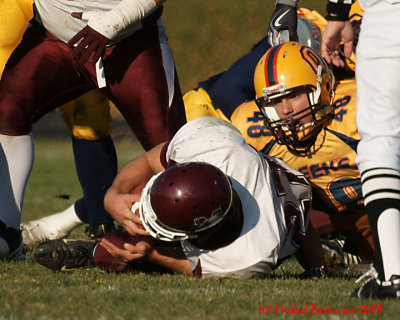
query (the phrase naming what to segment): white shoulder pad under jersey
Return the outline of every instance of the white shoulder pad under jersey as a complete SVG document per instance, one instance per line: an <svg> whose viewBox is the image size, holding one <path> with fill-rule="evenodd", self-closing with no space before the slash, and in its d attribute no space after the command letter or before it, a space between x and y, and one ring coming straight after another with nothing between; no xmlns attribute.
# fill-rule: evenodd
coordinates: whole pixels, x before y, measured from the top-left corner
<svg viewBox="0 0 400 320"><path fill-rule="evenodd" d="M67 42L87 24L87 21L74 18L71 15L72 12L103 11L108 11L114 8L121 0L99 0L93 1L71 0L35 0L35 5L39 14L37 18L49 32L61 40ZM113 38L113 43L117 42L132 34L136 31L142 28L141 21L120 32L114 40Z"/></svg>
<svg viewBox="0 0 400 320"><path fill-rule="evenodd" d="M287 245L288 231L286 227L284 212L285 203L279 195L275 185L274 178L267 160L245 142L239 131L232 125L224 120L212 117L204 117L193 120L181 128L170 142L166 155L166 161L173 160L178 163L193 161L202 161L215 165L229 176L233 187L238 194L242 203L244 218L244 224L239 238L227 246L216 250L205 250L197 248L187 241L181 242L185 254L190 261L193 269L200 266L202 276L227 276L248 277L261 274L268 274L277 263L278 259L291 254L295 252L295 245ZM295 199L294 203L298 206L299 202Z"/></svg>

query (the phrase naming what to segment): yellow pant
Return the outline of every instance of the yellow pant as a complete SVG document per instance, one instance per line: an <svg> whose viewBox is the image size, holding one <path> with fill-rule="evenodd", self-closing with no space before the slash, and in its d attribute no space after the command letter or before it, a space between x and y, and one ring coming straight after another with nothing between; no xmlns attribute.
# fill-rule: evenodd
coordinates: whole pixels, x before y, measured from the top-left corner
<svg viewBox="0 0 400 320"><path fill-rule="evenodd" d="M63 118L68 127L75 138L87 140L96 140L105 138L107 135L111 134L111 129L110 125L111 121L109 101L97 91L90 91L84 95L66 104L59 108Z"/></svg>

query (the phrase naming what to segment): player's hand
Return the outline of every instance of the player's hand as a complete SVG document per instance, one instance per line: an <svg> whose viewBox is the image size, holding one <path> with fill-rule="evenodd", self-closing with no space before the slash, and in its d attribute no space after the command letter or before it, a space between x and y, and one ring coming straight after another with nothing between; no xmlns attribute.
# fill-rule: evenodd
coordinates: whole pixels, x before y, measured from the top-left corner
<svg viewBox="0 0 400 320"><path fill-rule="evenodd" d="M148 241L140 241L135 244L128 243L124 243L123 248L119 248L115 245L109 241L104 238L102 238L98 244L103 247L113 256L120 259L125 262L129 262L134 260L145 259L150 255L153 250L152 244Z"/></svg>
<svg viewBox="0 0 400 320"><path fill-rule="evenodd" d="M344 62L340 55L340 50L339 52L341 42L344 46L343 52L346 57L350 57L353 49L353 41L354 35L351 23L350 21L329 21L326 27L323 35L322 40L321 50L328 64L332 63L334 65L338 67L344 67Z"/></svg>
<svg viewBox="0 0 400 320"><path fill-rule="evenodd" d="M131 209L134 203L140 200L140 195L136 194L120 194L109 189L105 196L104 201L104 205L106 210L129 234L134 235L149 235L147 231L144 228L140 220L139 215L134 214Z"/></svg>
<svg viewBox="0 0 400 320"><path fill-rule="evenodd" d="M79 31L76 35L72 37L68 43L68 46L72 48L72 55L75 60L82 64L86 63L92 55L91 64L93 65L97 62L103 53L107 44L111 41L111 40L87 24L81 31ZM79 12L74 12L70 14L75 18L84 20L88 20L94 18L93 14L96 12L89 12L85 13Z"/></svg>
<svg viewBox="0 0 400 320"><path fill-rule="evenodd" d="M277 4L276 8L272 15L269 23L268 34L268 41L271 46L274 46L284 42L291 41L298 41L297 32L297 11L296 7L284 4Z"/></svg>

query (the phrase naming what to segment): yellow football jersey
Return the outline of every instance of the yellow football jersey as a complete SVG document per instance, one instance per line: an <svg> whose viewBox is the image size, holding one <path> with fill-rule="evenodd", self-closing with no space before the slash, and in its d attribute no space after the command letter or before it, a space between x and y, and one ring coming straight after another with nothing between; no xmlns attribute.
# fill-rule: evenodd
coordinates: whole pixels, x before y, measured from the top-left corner
<svg viewBox="0 0 400 320"><path fill-rule="evenodd" d="M356 153L356 148L359 138L356 127L355 116L355 99L356 87L355 80L344 80L337 86L333 106L335 114L330 124L319 134L315 143L307 155L296 155L290 152L285 145L279 145L263 123L264 119L254 102L244 103L235 110L231 118L232 123L238 128L248 143L256 149L272 156L280 158L297 170L303 173L308 180L314 185L325 204L329 204L330 210L338 213L362 205L360 177L355 161Z"/></svg>
<svg viewBox="0 0 400 320"><path fill-rule="evenodd" d="M335 227L339 230L357 246L358 252L361 256L372 259L374 258L373 241L368 220L363 203L359 171L355 163L357 145L360 138L356 129L355 110L356 83L354 79L341 81L335 91L335 99L333 104L334 116L330 124L319 133L315 143L307 155L295 155L290 152L285 145L279 145L263 123L264 120L254 101L244 103L237 108L232 115L231 122L240 130L246 141L256 149L283 160L292 167L303 173L310 182L313 188L313 207L331 213L330 219Z"/></svg>

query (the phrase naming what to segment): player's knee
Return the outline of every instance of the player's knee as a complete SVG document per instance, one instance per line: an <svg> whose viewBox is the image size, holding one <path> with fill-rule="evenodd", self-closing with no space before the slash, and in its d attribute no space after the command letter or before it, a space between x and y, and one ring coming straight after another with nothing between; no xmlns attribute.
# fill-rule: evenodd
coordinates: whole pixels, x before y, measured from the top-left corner
<svg viewBox="0 0 400 320"><path fill-rule="evenodd" d="M0 103L1 106L0 111L0 134L9 135L21 135L29 133L31 131L32 125L29 120L23 113L19 108L12 108L2 107L8 104Z"/></svg>

